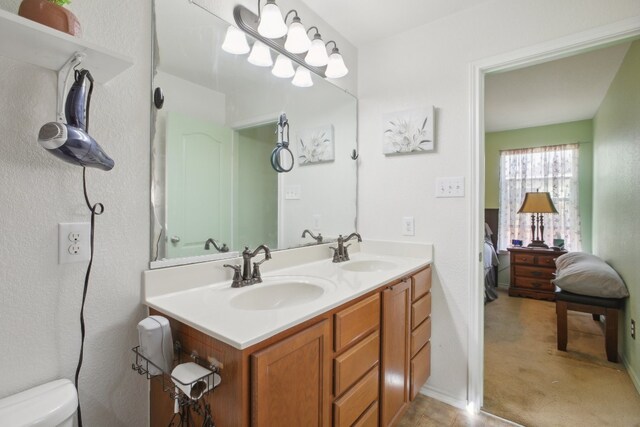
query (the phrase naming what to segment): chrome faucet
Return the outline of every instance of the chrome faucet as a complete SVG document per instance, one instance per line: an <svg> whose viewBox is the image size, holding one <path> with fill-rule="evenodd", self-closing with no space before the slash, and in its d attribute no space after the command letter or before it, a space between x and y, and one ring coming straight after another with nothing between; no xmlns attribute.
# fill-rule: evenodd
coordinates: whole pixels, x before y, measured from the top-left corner
<svg viewBox="0 0 640 427"><path fill-rule="evenodd" d="M258 246L252 253L246 245L242 253L243 261L242 267L239 265L233 265L225 264L224 267L228 267L234 269L234 275L232 281L232 287L235 288L252 285L253 284L262 282L259 266L265 261L271 259L271 253L269 248L265 244ZM260 251L264 251L266 257L261 261L253 263L253 269L251 269L251 259L257 255Z"/></svg>
<svg viewBox="0 0 640 427"><path fill-rule="evenodd" d="M320 232L316 237L310 230L306 229L303 232L301 237L304 238L307 234L316 241L317 245L318 244L322 243L323 239L322 235Z"/></svg>
<svg viewBox="0 0 640 427"><path fill-rule="evenodd" d="M329 247L334 251L333 258L333 262L336 263L347 261L349 260L349 256L347 248L351 245L343 245L345 243L353 238L357 238L358 242L362 242L362 238L358 233L354 232L345 238L340 234L337 240L338 247Z"/></svg>
<svg viewBox="0 0 640 427"><path fill-rule="evenodd" d="M223 242L222 246L218 246L217 242L213 238L209 238L205 243L204 249L206 250L210 250L211 243L218 252L225 253L229 251L229 249L225 242L224 244Z"/></svg>

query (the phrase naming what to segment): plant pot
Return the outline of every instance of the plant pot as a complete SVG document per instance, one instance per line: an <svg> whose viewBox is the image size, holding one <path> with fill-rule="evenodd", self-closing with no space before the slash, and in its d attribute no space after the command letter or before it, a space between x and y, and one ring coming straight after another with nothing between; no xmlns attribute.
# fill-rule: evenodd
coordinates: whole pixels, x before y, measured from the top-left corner
<svg viewBox="0 0 640 427"><path fill-rule="evenodd" d="M77 37L81 37L81 27L79 22L73 13L63 7L51 2L47 0L23 0L19 8L18 14L23 17L55 29Z"/></svg>

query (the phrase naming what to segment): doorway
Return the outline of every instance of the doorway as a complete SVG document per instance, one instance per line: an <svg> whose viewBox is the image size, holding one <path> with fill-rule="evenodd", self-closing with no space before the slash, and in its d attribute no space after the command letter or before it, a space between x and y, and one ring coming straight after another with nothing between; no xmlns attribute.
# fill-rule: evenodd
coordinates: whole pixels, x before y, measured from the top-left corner
<svg viewBox="0 0 640 427"><path fill-rule="evenodd" d="M637 38L640 34L640 27L637 22L625 21L612 25L559 39L530 48L488 59L473 64L471 71L471 129L470 148L472 161L470 179L470 210L472 241L470 259L474 260L470 269L471 323L469 334L469 368L468 395L469 409L477 413L482 407L484 398L483 394L484 374L484 288L483 284L484 268L481 257L484 238L485 163L484 122L484 89L485 75L489 73L513 70L585 52L609 45Z"/></svg>

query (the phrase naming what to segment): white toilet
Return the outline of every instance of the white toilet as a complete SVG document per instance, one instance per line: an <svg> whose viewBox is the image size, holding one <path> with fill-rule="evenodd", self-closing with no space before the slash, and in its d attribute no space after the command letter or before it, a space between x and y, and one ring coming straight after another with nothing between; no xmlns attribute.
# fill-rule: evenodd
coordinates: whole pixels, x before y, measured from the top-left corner
<svg viewBox="0 0 640 427"><path fill-rule="evenodd" d="M72 382L67 379L60 379L24 391L7 397L0 400L0 426L25 427L54 427L73 427L73 418L78 405L77 392Z"/></svg>

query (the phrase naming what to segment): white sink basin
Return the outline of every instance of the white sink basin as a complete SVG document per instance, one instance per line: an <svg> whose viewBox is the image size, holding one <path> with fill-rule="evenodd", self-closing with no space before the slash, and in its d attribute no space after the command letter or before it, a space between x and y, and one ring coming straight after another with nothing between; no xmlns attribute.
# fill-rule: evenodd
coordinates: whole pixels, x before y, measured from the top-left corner
<svg viewBox="0 0 640 427"><path fill-rule="evenodd" d="M295 306L307 303L318 299L328 292L335 290L335 283L325 279L307 276L276 276L274 277L263 278L263 282L252 285L240 294L231 298L230 305L234 308L246 310L270 310Z"/></svg>
<svg viewBox="0 0 640 427"><path fill-rule="evenodd" d="M359 260L355 261L351 261L340 265L343 269L350 271L357 272L374 272L390 270L394 269L398 267L398 265L394 263L389 261L379 260Z"/></svg>

